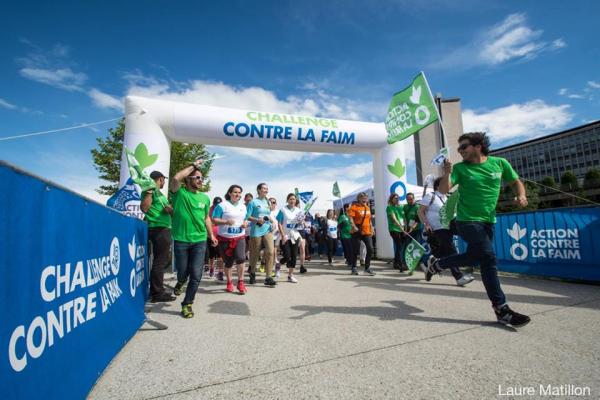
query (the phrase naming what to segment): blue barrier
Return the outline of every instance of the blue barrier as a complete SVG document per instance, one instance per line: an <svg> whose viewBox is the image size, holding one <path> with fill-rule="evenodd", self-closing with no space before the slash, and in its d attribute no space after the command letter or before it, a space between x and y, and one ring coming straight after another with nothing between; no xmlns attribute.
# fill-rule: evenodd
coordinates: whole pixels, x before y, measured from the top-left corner
<svg viewBox="0 0 600 400"><path fill-rule="evenodd" d="M17 170L0 161L0 179L5 187L0 198L0 242L4 244L0 257L0 265L3 275L0 285L0 352L1 356L0 383L3 398L42 398L51 399L84 398L111 360L134 334L144 320L144 305L147 285L146 270L147 229L145 222L121 214L66 190Z"/></svg>
<svg viewBox="0 0 600 400"><path fill-rule="evenodd" d="M593 237L600 238L600 207L584 207L547 210L541 210L533 212L520 212L498 215L494 233L494 244L499 270L533 275L592 281L600 281L600 247ZM465 251L465 244L459 240L459 251Z"/></svg>

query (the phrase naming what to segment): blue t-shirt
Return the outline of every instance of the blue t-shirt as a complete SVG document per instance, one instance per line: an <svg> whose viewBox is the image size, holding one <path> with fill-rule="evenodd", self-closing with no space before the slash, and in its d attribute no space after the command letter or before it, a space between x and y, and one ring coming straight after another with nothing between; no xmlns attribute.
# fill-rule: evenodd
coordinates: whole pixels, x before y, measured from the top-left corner
<svg viewBox="0 0 600 400"><path fill-rule="evenodd" d="M265 197L265 199L254 198L247 206L247 210L246 219L250 217L262 219L266 216L266 217L270 217L270 209L268 201ZM271 225L270 221L264 221L263 226L258 226L255 222L251 222L250 229L250 237L258 237L263 236L268 233L271 229Z"/></svg>

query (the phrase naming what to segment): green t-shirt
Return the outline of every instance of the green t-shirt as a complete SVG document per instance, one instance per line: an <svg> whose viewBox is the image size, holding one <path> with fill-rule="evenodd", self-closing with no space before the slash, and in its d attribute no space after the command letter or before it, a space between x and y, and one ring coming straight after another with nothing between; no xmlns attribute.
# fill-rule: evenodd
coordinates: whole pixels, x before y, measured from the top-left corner
<svg viewBox="0 0 600 400"><path fill-rule="evenodd" d="M416 202L412 205L406 204L403 207L404 222L405 222L407 228L413 225L413 221L415 221L419 222L418 213L419 206Z"/></svg>
<svg viewBox="0 0 600 400"><path fill-rule="evenodd" d="M402 232L402 228L398 226L393 222L392 215L396 216L396 220L401 224L399 225L404 225L404 214L403 207L399 205L396 206L392 205L388 205L386 208L386 212L388 224L388 228L390 232Z"/></svg>
<svg viewBox="0 0 600 400"><path fill-rule="evenodd" d="M487 160L482 163L469 163L461 162L454 165L451 177L452 185L459 185L458 190L460 195L457 208L457 221L461 221L465 222L472 221L492 223L496 223L496 215L495 211L501 188L501 184L502 180L508 183L515 181L519 177L510 164L506 159L498 157L488 156Z"/></svg>
<svg viewBox="0 0 600 400"><path fill-rule="evenodd" d="M351 225L349 217L344 213L343 213L339 216L338 220L338 224L340 228L340 235L341 239L349 239L352 237L351 230Z"/></svg>
<svg viewBox="0 0 600 400"><path fill-rule="evenodd" d="M147 222L149 228L171 228L171 221L172 223L171 215L164 211L164 207L169 204L167 199L158 188L153 190L152 197L152 203L148 211L145 215L145 219Z"/></svg>
<svg viewBox="0 0 600 400"><path fill-rule="evenodd" d="M210 206L210 200L208 196L200 191L195 193L188 191L185 187L181 187L176 193L171 193L174 211L173 210L172 236L173 240L190 243L195 243L207 240L207 231L205 223L205 219L208 214Z"/></svg>

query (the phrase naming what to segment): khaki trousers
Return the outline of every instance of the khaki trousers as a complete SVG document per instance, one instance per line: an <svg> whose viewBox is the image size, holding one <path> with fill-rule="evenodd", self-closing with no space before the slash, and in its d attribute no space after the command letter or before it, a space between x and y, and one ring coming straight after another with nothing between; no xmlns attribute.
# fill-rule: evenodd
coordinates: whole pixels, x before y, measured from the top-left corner
<svg viewBox="0 0 600 400"><path fill-rule="evenodd" d="M270 277L273 270L274 254L274 241L271 232L259 237L249 237L250 253L249 260L250 270L251 274L256 272L256 266L260 255L261 245L264 245L264 250L263 255L266 268L267 277Z"/></svg>

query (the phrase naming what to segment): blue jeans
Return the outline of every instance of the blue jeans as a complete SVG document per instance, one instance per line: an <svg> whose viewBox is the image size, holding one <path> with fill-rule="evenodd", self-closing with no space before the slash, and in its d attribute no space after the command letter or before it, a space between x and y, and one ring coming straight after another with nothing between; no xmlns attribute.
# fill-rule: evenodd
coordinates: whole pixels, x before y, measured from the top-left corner
<svg viewBox="0 0 600 400"><path fill-rule="evenodd" d="M175 262L177 266L177 278L178 282L186 282L189 276L189 281L182 305L192 304L199 286L203 272L204 259L207 246L207 241L192 243L174 241Z"/></svg>
<svg viewBox="0 0 600 400"><path fill-rule="evenodd" d="M467 244L467 248L466 253L454 255L440 259L438 265L443 269L467 265L480 265L481 277L488 296L493 306L498 307L504 305L506 302L505 296L501 288L497 272L496 262L496 258L492 243L494 228L494 224L479 222L463 222L457 221L457 226L458 234Z"/></svg>

